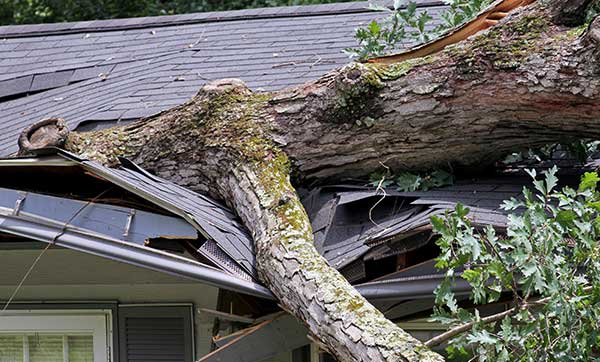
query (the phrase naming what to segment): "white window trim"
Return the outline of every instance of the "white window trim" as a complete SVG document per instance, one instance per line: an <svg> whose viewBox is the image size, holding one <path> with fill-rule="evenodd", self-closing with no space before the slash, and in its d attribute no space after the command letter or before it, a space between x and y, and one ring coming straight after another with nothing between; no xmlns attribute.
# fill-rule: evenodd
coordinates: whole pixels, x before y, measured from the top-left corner
<svg viewBox="0 0 600 362"><path fill-rule="evenodd" d="M94 362L109 362L111 347L112 336L110 335L112 331L111 324L112 319L110 310L87 310L83 311L67 310L62 311L58 310L34 310L18 311L6 311L0 314L0 334L92 334L93 338L93 344Z"/></svg>

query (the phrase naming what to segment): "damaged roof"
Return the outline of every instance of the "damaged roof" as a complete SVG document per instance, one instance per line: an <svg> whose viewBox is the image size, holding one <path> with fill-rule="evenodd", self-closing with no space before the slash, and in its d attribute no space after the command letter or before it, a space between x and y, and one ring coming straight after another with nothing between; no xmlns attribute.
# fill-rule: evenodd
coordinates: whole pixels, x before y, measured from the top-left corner
<svg viewBox="0 0 600 362"><path fill-rule="evenodd" d="M17 167L18 171L32 172L26 169L38 168L38 178L44 178L43 170L39 167L55 167L77 166L81 169L80 173L85 173L122 188L139 197L178 217L176 222L162 220L160 223L169 226L161 233L147 235L150 231L138 230L142 226L148 224L151 220L166 217L145 212L94 203L92 209L110 220L118 219L114 225L106 224L99 225L95 222L81 225L75 220L62 218L68 216L71 209L77 208L83 201L69 201L40 195L23 193L24 197L17 202L13 200L18 192L5 190L6 195L0 192L0 196L8 196L5 206L18 205L12 208L15 215L20 214L17 208L22 202L29 208L39 199L40 207L36 215L50 219L55 222L92 230L105 236L142 245L148 240L154 237L170 237L196 239L201 235L200 246L194 251L223 271L237 278L253 283L257 281L252 239L234 214L224 206L211 199L148 173L127 160L123 160L120 168L108 168L95 162L83 159L62 150L55 150L50 155L28 158L5 159L0 161L0 172L16 172L6 167ZM59 205L63 209L70 204L62 213L54 213ZM84 220L89 220L89 211ZM116 218L115 213L122 217Z"/></svg>
<svg viewBox="0 0 600 362"><path fill-rule="evenodd" d="M365 278L364 262L402 254L420 248L429 242L430 220L431 215L439 215L453 209L459 203L469 206L471 211L468 216L475 225L491 225L500 229L506 228L507 217L505 211L500 209L501 202L512 197L519 198L523 187L530 184L530 178L516 176L500 176L474 180L462 180L453 185L428 191L400 192L394 189L385 189L385 194L372 188L345 185L324 187L311 191L304 199L304 203L311 219L317 248L333 266L340 270L351 282Z"/></svg>
<svg viewBox="0 0 600 362"><path fill-rule="evenodd" d="M0 27L0 157L15 153L18 133L33 122L54 116L64 118L71 129L86 130L102 128L151 116L184 103L208 81L221 78L242 78L252 89L270 91L301 84L349 62L342 49L356 45L354 29L386 14L366 10L367 2L274 8L129 19ZM110 230L93 229L99 225L81 224L56 217L52 232L27 236L76 248L83 247L82 240L75 238L79 227L102 235L86 243L98 246L90 252L134 263L133 250L153 268L170 267L165 270L266 298L273 297L257 280L253 242L248 232L229 209L207 197L150 174L127 160L122 160L119 168L109 168L62 151L54 151L54 155L0 161L0 166L20 165L26 167L43 164L49 167L61 167L67 163L127 191L165 211L170 215L144 214L144 210L95 205L91 209L104 214L111 212L121 215ZM321 187L306 194L302 199L312 221L317 250L335 267L365 295L374 300L407 299L429 296L440 278L438 274L421 275L393 274L388 278L372 280L365 264L421 250L431 242L430 216L444 213L460 202L471 208L470 217L475 225L492 225L501 229L506 227L506 216L499 207L503 200L518 196L530 179L508 176L461 181L451 186L424 192L400 192L389 188L384 194L372 188L343 185ZM172 232L177 225L187 230L177 232L191 238L189 227L201 235L201 242L194 251L219 269L212 269L197 261L178 262L144 244L154 236L163 236L163 230L150 230L138 235L135 226L126 236L122 232L132 211L142 219L169 217L179 221L169 224ZM0 231L18 233L24 229L41 231L41 226L19 217L16 204L18 192L5 190L8 196L5 213L0 212ZM427 25L435 27L446 4L433 0L420 0L417 5L437 19ZM29 193L28 200L40 198L51 204L56 203L44 196ZM67 235L60 235L60 224L71 224Z"/></svg>
<svg viewBox="0 0 600 362"><path fill-rule="evenodd" d="M401 192L391 189L386 190L385 195L373 188L344 185L320 187L305 194L303 201L312 222L316 246L326 259L352 282L368 281L365 265L369 260L379 260L421 249L430 242L429 217L434 214L442 214L460 202L472 208L469 216L475 225L491 224L501 229L506 227L506 216L500 207L503 200L520 196L523 186L530 184L527 178L508 176L458 182L454 185L422 192ZM177 222L156 222L168 226L170 232L185 238L194 238L192 231L199 233L201 241L194 250L203 260L207 260L237 283L252 286L246 293L267 297L271 294L258 284L252 238L237 217L226 207L206 196L194 192L148 173L128 160L122 159L119 168L109 168L61 150L53 149L50 154L33 157L0 160L0 172L16 175L47 177L42 173L54 169L55 175L67 175L63 170L67 166L80 168L80 172L119 187L179 218ZM39 204L50 203L37 216L51 219L55 223L91 230L107 238L129 242L150 249L145 241L165 234L165 230L141 230L137 220L172 217L152 214L144 211L110 205L94 204L92 210L106 216L110 213L121 216L110 225L78 224L79 220L64 219L69 212L54 214L50 196L29 194L24 204L31 208L37 197L43 201ZM413 295L426 295L440 279L438 274L426 278L396 274L359 286L359 290L370 299L409 298ZM0 189L0 196L11 195L8 199L0 202L0 206L11 210L8 214L20 215L19 191ZM62 207L72 211L84 201L60 201ZM0 231L16 233L9 223L0 221ZM0 185L15 186L5 177ZM29 169L43 167L34 172ZM52 242L52 238L41 241Z"/></svg>
<svg viewBox="0 0 600 362"><path fill-rule="evenodd" d="M190 98L208 81L223 78L241 78L251 89L271 91L303 83L350 62L348 56L342 52L344 48L355 46L354 30L373 20L382 18L386 14L367 10L368 2L351 2L336 4L298 6L140 18L0 27L0 157L15 153L18 132L38 120L55 116L65 119L71 129L93 129L150 116L183 103ZM418 0L419 8L427 10L433 17L446 7L441 1ZM437 20L427 24L434 28Z"/></svg>

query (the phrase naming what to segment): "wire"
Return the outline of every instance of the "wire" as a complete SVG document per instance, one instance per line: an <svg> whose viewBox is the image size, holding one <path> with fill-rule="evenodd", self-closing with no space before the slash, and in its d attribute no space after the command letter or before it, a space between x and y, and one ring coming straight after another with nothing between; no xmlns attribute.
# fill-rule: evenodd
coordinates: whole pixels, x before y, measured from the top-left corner
<svg viewBox="0 0 600 362"><path fill-rule="evenodd" d="M36 265L44 254L53 244L54 243L48 243L47 245L37 257L31 265L23 277L20 282L14 290L10 297L6 303L1 312L5 312L8 308L9 305L12 301L26 280L35 267Z"/></svg>
<svg viewBox="0 0 600 362"><path fill-rule="evenodd" d="M98 199L107 192L112 189L112 186L107 189L103 191L93 198L86 203L80 208L65 222L60 231L53 238L41 252L36 258L31 265L16 287L4 306L1 312L5 312L12 301L39 261L49 248L56 243L57 239L63 235L66 231L68 226L73 220L76 217L87 207Z"/></svg>
<svg viewBox="0 0 600 362"><path fill-rule="evenodd" d="M378 183L375 192L376 195L380 190L382 193L382 197L370 208L368 213L369 217L369 220L377 227L381 227L378 223L373 220L372 214L375 208L387 197L387 193L384 187L383 188L383 184L386 178L385 172L381 179ZM387 173L391 172L390 171L389 167L384 164L383 162L379 162L386 170Z"/></svg>

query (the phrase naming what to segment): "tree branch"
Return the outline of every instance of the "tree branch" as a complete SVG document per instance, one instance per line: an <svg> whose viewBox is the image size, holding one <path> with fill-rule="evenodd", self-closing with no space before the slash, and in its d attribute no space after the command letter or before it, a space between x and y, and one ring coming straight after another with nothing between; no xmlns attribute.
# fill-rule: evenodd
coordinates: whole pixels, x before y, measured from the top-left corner
<svg viewBox="0 0 600 362"><path fill-rule="evenodd" d="M451 329L437 336L430 339L423 344L428 347L434 347L443 343L450 339L471 329L476 323L474 322L470 322ZM514 307L503 312L482 318L477 324L487 324L498 321L519 311L518 307Z"/></svg>
<svg viewBox="0 0 600 362"><path fill-rule="evenodd" d="M524 303L499 313L482 318L480 321L467 323L451 329L437 336L432 338L424 343L426 347L433 347L443 343L458 335L468 331L476 324L487 324L495 322L512 315L520 311L543 305L550 301L552 297L546 297L533 301ZM588 292L592 290L592 286L583 288L583 292Z"/></svg>

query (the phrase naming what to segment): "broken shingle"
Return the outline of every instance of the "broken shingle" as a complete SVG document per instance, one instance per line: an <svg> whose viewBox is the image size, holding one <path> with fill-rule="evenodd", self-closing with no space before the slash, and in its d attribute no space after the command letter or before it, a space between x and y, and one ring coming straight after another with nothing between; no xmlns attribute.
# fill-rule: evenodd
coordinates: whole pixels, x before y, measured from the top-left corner
<svg viewBox="0 0 600 362"><path fill-rule="evenodd" d="M67 71L63 71L50 73L40 74L35 75L30 90L30 92L56 88L63 86L68 85L74 71L72 69Z"/></svg>

